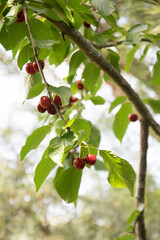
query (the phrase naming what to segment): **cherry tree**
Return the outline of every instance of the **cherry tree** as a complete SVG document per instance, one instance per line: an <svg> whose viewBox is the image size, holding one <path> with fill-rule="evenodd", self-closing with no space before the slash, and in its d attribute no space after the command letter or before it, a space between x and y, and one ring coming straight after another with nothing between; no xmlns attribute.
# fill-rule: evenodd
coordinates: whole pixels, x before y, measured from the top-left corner
<svg viewBox="0 0 160 240"><path fill-rule="evenodd" d="M20 153L21 162L30 151L38 148L43 139L52 131L56 132L57 136L51 139L36 168L34 179L37 192L50 172L57 166L56 174L54 180L54 186L59 196L68 203L76 203L84 167L89 169L94 166L97 171L99 167L107 168L109 184L114 187L128 188L130 193L135 199L136 209L132 211L130 218L130 227L125 235L115 239L134 239L134 234L138 240L147 239L144 218L144 204L149 128L159 137L160 133L160 126L153 117L153 113L160 113L160 101L149 96L144 99L133 88L129 83L128 77L136 52L141 49L141 55L138 59L139 63L143 62L149 49L159 45L159 34L154 32L154 24L136 24L129 28L118 25L120 13L115 2L110 0L26 0L12 1L2 0L0 7L1 26L0 31L0 42L6 51L11 50L13 58L17 58L17 66L21 71L24 67L26 72L25 83L27 91L26 100L31 100L39 95L39 103L35 107L44 120L44 124L36 129L27 139ZM96 93L102 87L103 82L115 83L119 90L119 94L110 105L109 113L118 106L120 107L115 116L112 126L115 136L121 143L130 122L140 121L140 148L139 167L136 180L136 174L129 162L107 149L100 149L100 132L97 127L82 117L81 113L85 107L85 101L91 100L95 105L103 105L106 101ZM58 66L65 61L69 61L69 72L65 80L67 84L56 86L49 84L44 73L45 61L49 61L50 65ZM159 50L156 51L157 60L153 67L151 79L147 79L154 86L159 86L160 58ZM120 63L123 56L121 49L122 45L127 53L125 65ZM77 71L80 67L82 69L81 80L77 79ZM152 1L153 4L159 4L159 1ZM80 97L76 97L78 92Z"/></svg>

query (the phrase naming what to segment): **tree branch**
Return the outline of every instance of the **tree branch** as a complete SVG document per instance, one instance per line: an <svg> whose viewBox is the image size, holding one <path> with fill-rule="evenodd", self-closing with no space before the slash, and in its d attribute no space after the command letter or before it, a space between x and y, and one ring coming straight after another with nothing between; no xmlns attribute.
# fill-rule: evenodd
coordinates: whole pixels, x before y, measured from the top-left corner
<svg viewBox="0 0 160 240"><path fill-rule="evenodd" d="M25 7L24 6L23 10L25 18L25 22L29 33L30 39L34 54L38 67L41 77L43 80L43 81L45 84L47 91L52 103L54 106L59 117L63 120L64 124L66 124L66 122L63 117L54 101L50 91L49 89L49 85L44 75L43 71L39 62L39 59L35 43L32 33L32 32L28 18L27 12L27 8Z"/></svg>
<svg viewBox="0 0 160 240"><path fill-rule="evenodd" d="M97 49L100 49L110 47L117 46L122 44L126 41L121 40L123 41L113 42L103 44L99 44L95 42L91 42L93 46ZM141 41L144 42L150 42L151 44L151 40L146 38L142 38Z"/></svg>
<svg viewBox="0 0 160 240"><path fill-rule="evenodd" d="M144 120L142 120L140 124L141 128L140 129L140 156L138 173L137 178L136 195L135 193L136 201L136 209L139 209L140 205L144 205L145 188L146 178L147 162L147 158L148 140L148 132L149 128L148 123ZM144 220L144 207L141 213L140 213L135 222L135 229L136 239L139 240L146 240L146 232Z"/></svg>
<svg viewBox="0 0 160 240"><path fill-rule="evenodd" d="M99 53L91 43L89 40L85 39L81 33L72 26L68 26L67 24L62 21L56 21L47 17L42 15L60 29L62 33L68 36L79 48L84 54L102 70L111 77L114 82L116 83L131 102L134 106L142 119L145 119L159 137L160 135L160 125L155 121L150 112L146 106L141 100L139 96L133 89L124 77L107 61L103 55Z"/></svg>

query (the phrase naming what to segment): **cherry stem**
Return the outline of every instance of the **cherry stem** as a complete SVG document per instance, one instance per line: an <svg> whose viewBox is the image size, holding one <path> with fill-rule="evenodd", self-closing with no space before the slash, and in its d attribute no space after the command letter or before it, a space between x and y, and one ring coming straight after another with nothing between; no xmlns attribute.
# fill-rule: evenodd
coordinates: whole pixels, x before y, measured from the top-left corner
<svg viewBox="0 0 160 240"><path fill-rule="evenodd" d="M53 104L55 108L57 113L61 120L63 120L64 124L66 124L66 121L64 119L57 106L53 99L52 95L49 89L49 85L50 86L47 81L45 77L39 61L38 52L37 54L37 49L32 33L30 25L28 18L27 12L27 8L25 6L23 10L24 12L25 22L29 33L30 39L31 44L33 49L34 55L38 66L39 72L45 84L47 91L52 103Z"/></svg>

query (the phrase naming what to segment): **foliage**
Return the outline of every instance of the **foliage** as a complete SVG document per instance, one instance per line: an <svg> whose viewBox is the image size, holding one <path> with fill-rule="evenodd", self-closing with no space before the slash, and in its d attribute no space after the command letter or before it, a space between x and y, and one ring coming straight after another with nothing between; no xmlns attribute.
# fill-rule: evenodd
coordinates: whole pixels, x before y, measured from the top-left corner
<svg viewBox="0 0 160 240"><path fill-rule="evenodd" d="M101 138L99 129L91 123L82 117L86 101L90 100L94 105L105 105L105 99L98 95L98 90L102 88L105 81L111 80L110 76L106 76L102 71L94 62L94 53L88 49L91 61L85 56L81 42L79 42L79 49L71 37L67 37L58 27L61 23L63 27L71 29L76 36L74 29L78 30L86 40L98 49L99 57L100 62L102 58L101 53L109 63L112 70L116 70L117 74L125 72L127 78L129 74L137 76L133 64L136 58L140 67L146 67L151 74L150 84L156 89L160 86L159 75L160 57L158 49L154 52L156 59L151 70L145 62L148 51L153 49L153 46L159 48L160 44L160 35L151 21L140 22L134 22L132 19L130 24L123 25L119 24L121 17L118 10L119 4L111 0L89 0L91 1L71 0L36 0L32 1L4 1L0 8L0 18L2 21L0 28L0 43L7 51L11 50L14 58L16 58L19 69L22 70L28 61L33 62L40 59L58 67L62 62L67 61L69 64L68 76L64 79L64 84L57 86L48 83L45 78L42 69L33 75L27 75L25 79L26 95L25 100L31 100L35 97L48 94L58 114L54 115L48 115L47 110L42 117L43 121L43 126L38 126L31 135L27 137L26 143L22 146L20 155L22 161L31 150L38 148L40 144L47 134L56 133L55 138L51 137L42 157L36 168L34 180L36 187L36 191L38 191L49 174L54 169L56 169L53 184L57 192L62 199L69 203L73 202L76 203L82 175L84 171L75 169L72 163L74 158L78 156L84 158L88 154L93 154L103 160L103 166L108 170L108 180L111 185L115 187L128 188L132 196L134 194L134 187L136 176L133 168L127 161L113 153L108 149L100 149L100 142ZM119 105L119 110L115 113L112 128L116 138L122 142L129 124L128 115L134 111L129 100L132 102L132 95L127 98L121 93L119 93L111 104L109 109L109 113ZM150 106L154 113L159 113L159 95L155 91L156 99L152 98L149 93L145 93L144 103ZM22 8L25 16L25 21L21 23L17 22L17 14ZM80 90L76 85L79 75L78 70L81 69L81 82L83 86ZM55 94L61 98L62 106L58 107L54 101ZM80 98L74 103L70 103L70 97L75 94ZM97 166L101 161L97 160L96 171L102 168ZM112 44L108 47L103 48L106 43ZM142 5L136 2L136 8ZM85 27L84 22L88 23L89 27ZM147 3L143 3L145 7ZM109 49L110 46L114 48Z"/></svg>

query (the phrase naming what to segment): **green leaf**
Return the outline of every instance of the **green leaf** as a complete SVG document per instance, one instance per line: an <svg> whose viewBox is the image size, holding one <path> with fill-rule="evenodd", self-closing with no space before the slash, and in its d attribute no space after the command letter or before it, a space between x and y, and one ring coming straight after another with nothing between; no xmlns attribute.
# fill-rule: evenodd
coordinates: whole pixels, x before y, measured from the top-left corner
<svg viewBox="0 0 160 240"><path fill-rule="evenodd" d="M120 57L116 52L110 49L107 50L109 54L108 57L112 65L120 72L120 67L119 63Z"/></svg>
<svg viewBox="0 0 160 240"><path fill-rule="evenodd" d="M90 97L90 100L96 105L103 105L105 102L104 98L103 98L100 96L92 96L94 97Z"/></svg>
<svg viewBox="0 0 160 240"><path fill-rule="evenodd" d="M85 58L84 54L80 51L76 51L72 56L70 60L69 67L69 75L75 74L77 69L82 62L83 62Z"/></svg>
<svg viewBox="0 0 160 240"><path fill-rule="evenodd" d="M128 220L127 224L129 225L133 223L136 219L137 219L138 215L142 212L138 210L134 210L131 214Z"/></svg>
<svg viewBox="0 0 160 240"><path fill-rule="evenodd" d="M156 86L160 86L160 56L159 58L160 54L158 51L157 53L157 61L154 65L153 70L152 80L151 78L153 84Z"/></svg>
<svg viewBox="0 0 160 240"><path fill-rule="evenodd" d="M55 64L57 66L62 63L67 56L69 52L70 48L70 41L67 39L63 40L61 36L60 38L60 42L59 44L55 44L53 45L49 55L49 63L50 65Z"/></svg>
<svg viewBox="0 0 160 240"><path fill-rule="evenodd" d="M21 50L18 56L18 60L17 60L19 68L20 68L21 71L22 69L24 64L28 62L28 61L34 54L33 55L33 50L31 44L28 44L24 46Z"/></svg>
<svg viewBox="0 0 160 240"><path fill-rule="evenodd" d="M79 189L81 181L82 171L83 170L77 170L74 166L72 167L60 172L61 173L55 178L54 183L56 190L60 197L68 203L75 202L77 199Z"/></svg>
<svg viewBox="0 0 160 240"><path fill-rule="evenodd" d="M90 123L91 125L91 131L88 143L89 145L93 145L97 147L99 147L100 142L101 138L100 132L98 128Z"/></svg>
<svg viewBox="0 0 160 240"><path fill-rule="evenodd" d="M124 236L119 239L121 240L135 240L135 237L133 233L129 233Z"/></svg>
<svg viewBox="0 0 160 240"><path fill-rule="evenodd" d="M38 48L51 49L53 44L56 44L60 42L57 40L50 39L42 40L34 39L35 43Z"/></svg>
<svg viewBox="0 0 160 240"><path fill-rule="evenodd" d="M119 96L121 97L117 97L111 104L110 108L109 109L109 113L116 107L120 104L124 102L124 100L125 102L127 98L124 96Z"/></svg>
<svg viewBox="0 0 160 240"><path fill-rule="evenodd" d="M44 14L45 16L57 21L59 21L62 19L55 13L57 12L54 12L52 7L51 5L42 3L43 2L30 1L28 5L28 8L38 13L39 14Z"/></svg>
<svg viewBox="0 0 160 240"><path fill-rule="evenodd" d="M48 148L47 148L44 153L42 157L40 162L38 164L36 168L34 178L34 182L36 187L36 191L37 193L40 188L42 184L52 170L56 165L49 156L48 153Z"/></svg>
<svg viewBox="0 0 160 240"><path fill-rule="evenodd" d="M125 70L128 74L133 60L134 58L134 56L136 52L140 46L138 43L136 46L131 49L127 55L126 60Z"/></svg>
<svg viewBox="0 0 160 240"><path fill-rule="evenodd" d="M98 79L91 91L92 96L94 96L95 95L102 85L102 79L100 75L99 75Z"/></svg>
<svg viewBox="0 0 160 240"><path fill-rule="evenodd" d="M63 86L57 87L49 86L49 90L54 93L59 95L61 97L62 105L68 105L70 97L74 94L73 93L70 88L66 87L67 86Z"/></svg>
<svg viewBox="0 0 160 240"><path fill-rule="evenodd" d="M79 137L81 133L80 130L84 130L86 132L86 136L84 140L87 142L89 138L91 130L91 126L88 121L87 121L83 119L77 119L73 120L69 120L66 125L65 127L68 128L66 127L70 127L71 130L76 133L77 136Z"/></svg>
<svg viewBox="0 0 160 240"><path fill-rule="evenodd" d="M115 9L113 4L114 3L108 0L91 0L92 5L104 16L107 16L111 14Z"/></svg>
<svg viewBox="0 0 160 240"><path fill-rule="evenodd" d="M114 187L121 188L125 188L127 187L131 193L132 196L133 194L135 181L136 179L136 175L134 170L130 164L125 160L121 158L115 154L110 152L111 151L100 150L99 153L100 155L103 159L106 167L109 172L108 180L110 184Z"/></svg>
<svg viewBox="0 0 160 240"><path fill-rule="evenodd" d="M73 23L74 21L74 17L73 19L72 14L70 9L70 5L64 0L56 0L58 4L62 7L65 13L65 14L69 21Z"/></svg>
<svg viewBox="0 0 160 240"><path fill-rule="evenodd" d="M54 37L51 30L47 25L46 27L46 24L41 21L37 19L31 19L30 21L30 25L33 37L38 43L38 40L48 40L53 39L54 41Z"/></svg>
<svg viewBox="0 0 160 240"><path fill-rule="evenodd" d="M150 44L147 44L144 49L143 53L140 58L141 63L142 62L147 54L148 51L150 47Z"/></svg>
<svg viewBox="0 0 160 240"><path fill-rule="evenodd" d="M132 112L132 108L130 103L128 102L122 105L120 109L117 113L114 120L112 127L115 135L119 140L121 143L123 138L123 137L127 129L129 122L128 115Z"/></svg>
<svg viewBox="0 0 160 240"><path fill-rule="evenodd" d="M77 12L75 13L80 13L78 12L82 13L86 13L91 15L92 14L91 11L86 5L82 4L82 0L78 0L72 1L74 0L68 0L68 3L72 9L75 9L73 10Z"/></svg>
<svg viewBox="0 0 160 240"><path fill-rule="evenodd" d="M84 85L88 91L91 91L94 87L96 83L98 80L100 72L100 69L93 63L88 63L85 68L83 72L82 78L83 76L84 80L85 78Z"/></svg>
<svg viewBox="0 0 160 240"><path fill-rule="evenodd" d="M52 160L53 161L60 166L63 166L64 155L65 147L64 142L61 138L55 137L57 138L52 139L49 146L49 151L48 149L49 156Z"/></svg>
<svg viewBox="0 0 160 240"><path fill-rule="evenodd" d="M75 144L76 139L73 133L73 132L70 131L61 137L56 137L51 140L49 146L48 153L51 159L60 166L63 166L64 155L66 151L68 151L73 148L74 142Z"/></svg>
<svg viewBox="0 0 160 240"><path fill-rule="evenodd" d="M95 166L94 164L96 170L99 171L106 171L107 170L104 164L104 162L97 159L96 160Z"/></svg>
<svg viewBox="0 0 160 240"><path fill-rule="evenodd" d="M141 37L140 33L134 33L136 34L131 34L126 37L126 42L125 40L124 45L133 45L137 44L141 41Z"/></svg>
<svg viewBox="0 0 160 240"><path fill-rule="evenodd" d="M22 7L20 6L22 5L16 5L18 6L13 6L10 10L5 17L5 24L9 25L15 22L16 21L18 12L20 11Z"/></svg>
<svg viewBox="0 0 160 240"><path fill-rule="evenodd" d="M31 99L39 95L40 95L40 94L45 88L45 84L41 83L39 83L37 84L30 89L28 93L27 99Z"/></svg>
<svg viewBox="0 0 160 240"><path fill-rule="evenodd" d="M73 22L73 19L70 11L68 7L67 9L67 7L63 5L62 1L60 2L59 0L55 1L51 0L46 0L43 2L50 4L50 5L52 8L52 9L57 15L61 19L65 22L67 23L69 22L68 19L72 22ZM67 1L66 4L67 6Z"/></svg>
<svg viewBox="0 0 160 240"><path fill-rule="evenodd" d="M31 90L34 86L38 84L42 83L42 80L40 75L38 71L37 73L35 73L34 75L30 75L28 73L25 78L25 87L26 99L28 99L28 97L31 93L29 92L32 91L31 92L35 90Z"/></svg>
<svg viewBox="0 0 160 240"><path fill-rule="evenodd" d="M0 29L0 42L6 50L10 50L15 48L18 43L25 37L26 33L26 27L24 23L18 24L20 23L14 22L13 24L9 25L2 24L1 28Z"/></svg>
<svg viewBox="0 0 160 240"><path fill-rule="evenodd" d="M95 15L83 13L82 12L78 12L78 13L83 20L83 21L87 21L86 22L95 26L98 27L98 23L94 16ZM88 28L87 30L89 30Z"/></svg>
<svg viewBox="0 0 160 240"><path fill-rule="evenodd" d="M131 34L139 33L140 32L147 31L149 29L149 25L147 24L138 24L134 26L127 31Z"/></svg>
<svg viewBox="0 0 160 240"><path fill-rule="evenodd" d="M142 101L146 104L150 105L150 106L152 109L154 113L160 113L160 100L156 100L149 98L145 99Z"/></svg>
<svg viewBox="0 0 160 240"><path fill-rule="evenodd" d="M21 157L21 162L24 158L31 150L36 149L45 137L51 130L51 126L49 125L45 125L47 126L43 126L37 129L29 136L28 136L25 144L21 149L20 155Z"/></svg>

